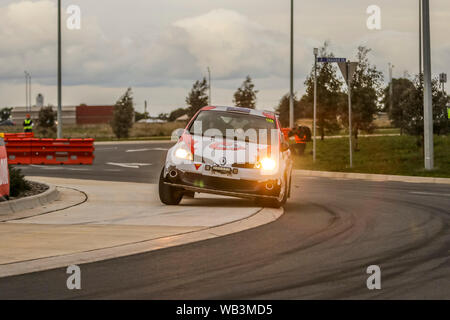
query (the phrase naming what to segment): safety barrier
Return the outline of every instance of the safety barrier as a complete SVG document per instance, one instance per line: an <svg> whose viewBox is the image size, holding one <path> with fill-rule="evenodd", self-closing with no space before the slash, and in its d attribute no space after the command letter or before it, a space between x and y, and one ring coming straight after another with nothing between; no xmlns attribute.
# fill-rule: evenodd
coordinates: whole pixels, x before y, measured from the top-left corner
<svg viewBox="0 0 450 320"><path fill-rule="evenodd" d="M94 139L46 139L24 138L5 139L5 141L9 164L35 164L52 165L63 164L74 165L78 164L89 165L93 163L94 155Z"/></svg>
<svg viewBox="0 0 450 320"><path fill-rule="evenodd" d="M0 133L0 137L6 139L4 140L13 139L17 139L30 138L34 138L34 133L32 132L28 132L26 133L22 132L20 133Z"/></svg>

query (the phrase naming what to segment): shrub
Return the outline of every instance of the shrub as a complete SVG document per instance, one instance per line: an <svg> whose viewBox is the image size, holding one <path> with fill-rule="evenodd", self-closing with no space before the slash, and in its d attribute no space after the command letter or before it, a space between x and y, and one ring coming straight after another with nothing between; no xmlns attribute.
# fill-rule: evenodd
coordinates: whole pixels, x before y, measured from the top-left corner
<svg viewBox="0 0 450 320"><path fill-rule="evenodd" d="M114 111L113 119L111 125L113 131L117 138L128 138L131 129L133 125L134 117L135 112L133 106L133 100L131 88L128 88L126 92L117 102L115 106Z"/></svg>
<svg viewBox="0 0 450 320"><path fill-rule="evenodd" d="M52 106L47 106L49 107L42 107L40 111L39 112L39 116L37 124L37 130L38 135L47 138L55 138L56 134L56 125L55 120L56 114L53 110Z"/></svg>
<svg viewBox="0 0 450 320"><path fill-rule="evenodd" d="M25 179L23 174L21 170L13 167L12 166L8 166L10 179L10 196L15 197L28 190L31 188L29 184Z"/></svg>

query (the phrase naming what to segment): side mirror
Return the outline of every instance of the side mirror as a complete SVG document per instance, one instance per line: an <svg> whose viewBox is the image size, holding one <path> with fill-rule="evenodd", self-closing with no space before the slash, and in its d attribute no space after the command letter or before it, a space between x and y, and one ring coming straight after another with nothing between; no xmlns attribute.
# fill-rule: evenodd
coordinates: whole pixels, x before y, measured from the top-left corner
<svg viewBox="0 0 450 320"><path fill-rule="evenodd" d="M287 141L283 141L281 144L281 152L285 152L285 151L289 150L290 146L290 145Z"/></svg>
<svg viewBox="0 0 450 320"><path fill-rule="evenodd" d="M179 128L175 130L172 133L171 137L171 141L175 141L175 142L179 140L185 131L185 129L181 128Z"/></svg>

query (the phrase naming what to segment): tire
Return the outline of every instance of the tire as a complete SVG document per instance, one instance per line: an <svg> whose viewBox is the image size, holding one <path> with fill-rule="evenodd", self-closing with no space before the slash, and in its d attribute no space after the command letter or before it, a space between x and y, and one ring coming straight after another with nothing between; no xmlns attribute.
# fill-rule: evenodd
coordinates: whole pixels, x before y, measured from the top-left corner
<svg viewBox="0 0 450 320"><path fill-rule="evenodd" d="M257 199L257 204L263 206L263 207L278 208L283 207L286 202L290 191L289 190L289 183L286 176L285 177L285 189L283 197L280 199Z"/></svg>
<svg viewBox="0 0 450 320"><path fill-rule="evenodd" d="M195 198L195 192L191 191L186 191L182 194L186 197L193 198Z"/></svg>
<svg viewBox="0 0 450 320"><path fill-rule="evenodd" d="M168 205L178 205L181 201L183 197L183 191L180 190L164 183L164 168L163 168L160 175L159 184L159 196L162 203Z"/></svg>

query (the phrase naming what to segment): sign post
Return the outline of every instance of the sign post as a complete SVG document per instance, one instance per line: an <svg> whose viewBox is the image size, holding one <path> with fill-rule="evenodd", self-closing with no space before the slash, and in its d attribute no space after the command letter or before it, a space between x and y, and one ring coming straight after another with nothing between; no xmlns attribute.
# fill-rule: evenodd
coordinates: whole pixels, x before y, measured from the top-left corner
<svg viewBox="0 0 450 320"><path fill-rule="evenodd" d="M354 167L353 166L353 161L352 138L352 116L351 93L351 83L352 79L357 67L358 63L349 61L347 62L338 62L339 67L345 80L347 84L348 90L348 96L349 130L349 158L350 168Z"/></svg>
<svg viewBox="0 0 450 320"><path fill-rule="evenodd" d="M317 116L316 118L317 110L317 62L324 63L345 63L347 59L346 58L324 57L317 57L318 53L318 49L316 47L314 50L315 61L314 66L314 106L313 115L314 113L313 120L313 162L317 161L316 160L316 124Z"/></svg>

